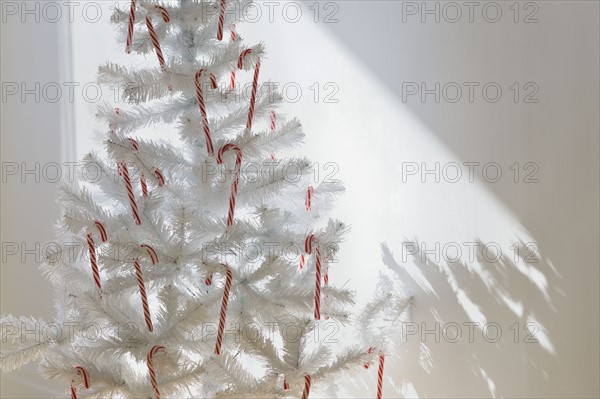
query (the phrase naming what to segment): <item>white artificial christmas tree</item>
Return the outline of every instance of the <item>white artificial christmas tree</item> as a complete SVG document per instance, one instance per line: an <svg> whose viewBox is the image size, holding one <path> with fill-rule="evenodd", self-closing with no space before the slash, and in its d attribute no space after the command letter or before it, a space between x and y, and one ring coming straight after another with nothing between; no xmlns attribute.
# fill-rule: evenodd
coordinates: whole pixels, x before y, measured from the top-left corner
<svg viewBox="0 0 600 399"><path fill-rule="evenodd" d="M324 218L336 195L344 189L339 183L313 181L313 164L306 158L280 158L287 148L300 144L303 134L298 119L284 120L277 110L282 96L271 90L259 90L260 63L264 51L262 43L248 48L233 30L248 0L204 0L164 4L133 0L130 12L115 11L113 19L129 52L147 55L144 63L127 66L107 64L100 68L100 82L121 85L126 103L118 108L105 103L97 111L107 127L104 152L87 154L83 170L101 170L100 178L63 186L60 195L63 213L57 229L61 242L76 242L85 250L43 266L43 271L55 289L57 315L51 324L69 332L57 340L44 333L36 343L22 342L12 327L35 328L49 323L27 317L2 316L3 340L12 339L16 350L2 354L2 371L12 370L38 360L45 375L71 384L71 397L146 398L241 398L308 397L312 386L334 395L340 375L359 372L377 357L381 367L376 396L381 397L383 352L408 304L386 280L363 314L353 311L353 293L328 284L328 265L348 228L341 222ZM346 341L334 345L314 338L323 320L344 325ZM159 140L145 138L143 129L162 124L174 126L180 135ZM251 71L252 82L249 99L240 95L234 71Z"/></svg>

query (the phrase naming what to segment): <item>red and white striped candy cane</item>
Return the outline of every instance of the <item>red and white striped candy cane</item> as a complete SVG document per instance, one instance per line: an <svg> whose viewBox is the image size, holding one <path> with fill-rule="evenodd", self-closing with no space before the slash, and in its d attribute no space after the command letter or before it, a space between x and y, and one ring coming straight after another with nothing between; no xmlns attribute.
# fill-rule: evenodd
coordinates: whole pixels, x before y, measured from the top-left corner
<svg viewBox="0 0 600 399"><path fill-rule="evenodd" d="M287 380L288 379L284 377L283 387L284 391L288 391L289 389L289 384Z"/></svg>
<svg viewBox="0 0 600 399"><path fill-rule="evenodd" d="M222 346L226 317L227 310L232 282L232 273L231 269L228 265L222 264L225 270L226 274L226 279L220 313L219 325L218 330L217 339L215 349L215 354L220 356Z"/></svg>
<svg viewBox="0 0 600 399"><path fill-rule="evenodd" d="M315 287L314 310L314 316L315 320L320 320L321 316L320 305L321 307L321 257L319 245L315 245L316 259L316 280ZM306 237L305 244L305 252L310 255L312 252L315 239L314 233Z"/></svg>
<svg viewBox="0 0 600 399"><path fill-rule="evenodd" d="M137 151L138 149L139 151L139 144L136 140L132 138L128 138L129 141L133 149Z"/></svg>
<svg viewBox="0 0 600 399"><path fill-rule="evenodd" d="M161 187L165 185L165 180L164 176L161 171L157 168L154 169L154 174L158 182L158 186Z"/></svg>
<svg viewBox="0 0 600 399"><path fill-rule="evenodd" d="M236 71L235 69L231 72L230 83L230 89L233 90L235 89L236 75ZM236 29L236 25L232 23L231 28L231 42L234 42L237 38Z"/></svg>
<svg viewBox="0 0 600 399"><path fill-rule="evenodd" d="M149 193L146 180L144 175L141 171L140 176L140 181L142 193L142 195L145 199L146 198L149 196Z"/></svg>
<svg viewBox="0 0 600 399"><path fill-rule="evenodd" d="M136 257L134 260L134 265L140 293L142 304L145 321L148 329L151 333L153 330L153 324L151 318L149 306L147 296L146 289L143 277L141 266L138 259Z"/></svg>
<svg viewBox="0 0 600 399"><path fill-rule="evenodd" d="M154 9L146 16L146 23L150 36L152 43L155 48L161 69L164 71L166 67L164 58L156 32L152 23L151 16L152 11L157 11L161 14L162 18L165 23L170 23L170 17L168 11L163 7L159 5L154 5Z"/></svg>
<svg viewBox="0 0 600 399"><path fill-rule="evenodd" d="M377 382L377 399L381 399L382 397L383 376L384 374L384 363L385 359L384 354L380 352L379 357L378 379Z"/></svg>
<svg viewBox="0 0 600 399"><path fill-rule="evenodd" d="M226 6L226 0L220 0L220 10L218 24L217 38L220 42L223 38L223 33L225 16Z"/></svg>
<svg viewBox="0 0 600 399"><path fill-rule="evenodd" d="M246 128L248 133L251 131L255 108L257 93L259 74L261 62L260 58L257 58L255 65L253 81L251 94L249 111L248 116ZM238 62L238 68L243 70L243 65L244 59L253 51L250 49L245 49L240 55Z"/></svg>
<svg viewBox="0 0 600 399"><path fill-rule="evenodd" d="M96 255L96 251L93 236L90 231L87 235L88 253L89 251L90 263L91 267L94 281L98 289L98 294L100 299L102 299L102 290L100 276L99 268Z"/></svg>
<svg viewBox="0 0 600 399"><path fill-rule="evenodd" d="M270 116L270 123L271 121L270 128L273 133L276 129L276 115L274 111L271 111Z"/></svg>
<svg viewBox="0 0 600 399"><path fill-rule="evenodd" d="M90 377L88 372L84 367L80 366L76 366L75 369L77 376L81 377L82 379L82 384L85 389L89 389L90 385ZM73 399L77 399L76 387L80 384L76 384L75 378L73 378L70 385L71 397Z"/></svg>
<svg viewBox="0 0 600 399"><path fill-rule="evenodd" d="M140 247L144 249L149 255L150 256L152 265L155 265L159 263L159 259L157 254L156 252L150 245L146 244L141 244Z"/></svg>
<svg viewBox="0 0 600 399"><path fill-rule="evenodd" d="M270 126L271 132L275 132L276 128L276 115L274 111L271 111L270 118L271 124ZM274 153L271 153L271 159L275 161L275 157Z"/></svg>
<svg viewBox="0 0 600 399"><path fill-rule="evenodd" d="M131 50L130 46L131 47L134 29L135 18L136 6L136 0L132 0L131 2L130 9L130 13L128 25L128 31L126 43L126 53L130 54Z"/></svg>
<svg viewBox="0 0 600 399"><path fill-rule="evenodd" d="M373 347L369 347L366 352L365 354L368 355L370 355L374 353L375 352L375 348ZM362 366L366 369L368 369L370 367L370 363L368 362L367 362Z"/></svg>
<svg viewBox="0 0 600 399"><path fill-rule="evenodd" d="M235 151L236 155L236 163L235 165L236 171L233 183L232 184L231 194L229 202L229 207L227 223L228 230L232 225L234 220L234 215L237 195L240 175L241 170L242 156L242 151L237 145L229 143L230 144L226 144L219 149L217 156L217 164L223 164L223 154L229 150Z"/></svg>
<svg viewBox="0 0 600 399"><path fill-rule="evenodd" d="M103 242L107 242L107 234L106 230L104 226L101 222L96 220L95 222L94 220L94 224L98 230L100 234L101 240Z"/></svg>
<svg viewBox="0 0 600 399"><path fill-rule="evenodd" d="M214 156L214 150L207 114L206 107L204 99L203 90L201 80L202 75L205 70L200 68L195 75L195 84L197 97L201 114L204 133L205 135L206 144L209 156ZM212 76L211 81L215 78ZM215 86L213 81L213 83L213 89Z"/></svg>
<svg viewBox="0 0 600 399"><path fill-rule="evenodd" d="M311 376L308 374L305 375L305 381L304 388L301 399L308 399L310 393L311 383Z"/></svg>
<svg viewBox="0 0 600 399"><path fill-rule="evenodd" d="M147 354L147 365L149 373L151 383L155 398L160 399L160 393L154 365L154 356L159 353L166 353L166 348L160 345L156 345L151 348Z"/></svg>
<svg viewBox="0 0 600 399"><path fill-rule="evenodd" d="M141 221L138 208L130 178L129 174L128 169L124 162L119 162L118 165L119 170L119 174L123 176L130 205L135 222L137 225L141 225Z"/></svg>
<svg viewBox="0 0 600 399"><path fill-rule="evenodd" d="M305 203L307 212L308 211L312 210L312 196L314 192L314 188L311 186L309 186L307 190L306 198Z"/></svg>
<svg viewBox="0 0 600 399"><path fill-rule="evenodd" d="M140 182L143 198L147 198L149 194L146 180L144 175L143 172L140 172ZM130 141L132 147L135 151L139 151L139 144L135 139L131 138L127 139Z"/></svg>

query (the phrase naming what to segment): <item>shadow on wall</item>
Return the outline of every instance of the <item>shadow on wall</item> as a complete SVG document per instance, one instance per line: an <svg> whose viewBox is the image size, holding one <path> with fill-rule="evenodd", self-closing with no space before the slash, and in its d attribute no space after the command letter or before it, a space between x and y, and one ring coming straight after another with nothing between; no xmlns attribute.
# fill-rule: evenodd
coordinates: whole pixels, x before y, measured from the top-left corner
<svg viewBox="0 0 600 399"><path fill-rule="evenodd" d="M449 392L465 397L500 397L523 396L523 386L535 396L536 389L561 375L560 354L556 353L550 326L556 318L556 303L563 295L559 288L561 277L549 261L537 253L532 244L521 241L515 252L492 259L489 253L484 253L485 245L479 241L473 262L434 262L418 248L417 240L402 244L406 250L400 263L386 244L382 245L384 263L396 274L405 293L415 296L412 321L403 324L396 344L397 356L386 364L387 396L420 397L447 397Z"/></svg>

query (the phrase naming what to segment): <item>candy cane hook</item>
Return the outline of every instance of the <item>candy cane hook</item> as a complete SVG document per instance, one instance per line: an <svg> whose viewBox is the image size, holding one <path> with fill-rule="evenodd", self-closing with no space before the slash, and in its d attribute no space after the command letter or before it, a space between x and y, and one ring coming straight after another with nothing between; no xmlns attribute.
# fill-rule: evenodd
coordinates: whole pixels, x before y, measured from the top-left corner
<svg viewBox="0 0 600 399"><path fill-rule="evenodd" d="M202 74L205 70L200 68L195 75L195 84L197 97L201 114L203 127L208 153L211 158L214 154L214 150L208 119L201 81ZM210 75L211 84L213 88L216 88L216 79L214 75Z"/></svg>
<svg viewBox="0 0 600 399"><path fill-rule="evenodd" d="M159 259L157 254L156 252L150 245L146 244L141 244L140 247L144 249L149 255L150 256L152 265L155 265L159 263Z"/></svg>
<svg viewBox="0 0 600 399"><path fill-rule="evenodd" d="M240 175L242 159L242 151L237 145L229 143L221 147L218 152L216 161L218 165L223 163L223 155L226 151L231 150L236 153L236 171L234 180L232 184L230 200L229 201L229 207L227 223L227 230L232 226L234 219L234 215L237 195Z"/></svg>
<svg viewBox="0 0 600 399"><path fill-rule="evenodd" d="M165 24L170 22L170 17L168 11L163 7L159 5L154 5L154 9L146 16L146 24L150 35L151 41L156 51L160 66L163 71L166 70L165 62L164 58L156 32L152 23L151 16L152 11L159 11Z"/></svg>
<svg viewBox="0 0 600 399"><path fill-rule="evenodd" d="M136 257L134 260L134 265L140 293L142 304L145 321L148 329L151 333L153 330L153 324L151 318L149 306L147 296L146 289L143 277L141 266L138 259Z"/></svg>
<svg viewBox="0 0 600 399"><path fill-rule="evenodd" d="M375 352L375 348L373 347L369 347L366 352L365 354L368 355L370 355L374 353ZM364 368L367 369L370 367L370 363L369 362L365 362L363 365Z"/></svg>
<svg viewBox="0 0 600 399"><path fill-rule="evenodd" d="M164 176L161 171L157 168L154 169L154 174L158 182L158 186L161 187L165 185L165 180Z"/></svg>
<svg viewBox="0 0 600 399"><path fill-rule="evenodd" d="M159 353L165 353L167 349L163 346L157 345L153 346L147 354L147 365L149 373L151 383L154 394L156 399L160 399L160 393L157 379L153 361L154 356Z"/></svg>
<svg viewBox="0 0 600 399"><path fill-rule="evenodd" d="M308 374L306 374L305 377L305 383L304 388L301 399L308 399L310 393L311 383L311 376Z"/></svg>
<svg viewBox="0 0 600 399"><path fill-rule="evenodd" d="M90 385L90 377L88 372L84 367L80 366L76 366L75 369L76 370L76 374L82 378L82 383L85 389L89 389ZM71 381L70 389L71 393L71 398L73 399L77 399L76 386L76 382L74 377Z"/></svg>
<svg viewBox="0 0 600 399"><path fill-rule="evenodd" d="M257 94L258 82L261 63L260 58L257 58L255 65L253 81L251 94L249 111L248 116L246 128L248 133L250 133L252 126L253 119L255 110L255 106ZM238 62L238 68L243 70L243 64L244 60L252 51L251 49L247 49L241 53Z"/></svg>
<svg viewBox="0 0 600 399"><path fill-rule="evenodd" d="M101 240L103 242L107 242L107 234L106 230L104 226L101 222L96 220L95 222L94 220L94 224L98 230L100 234Z"/></svg>
<svg viewBox="0 0 600 399"><path fill-rule="evenodd" d="M321 306L321 257L319 245L315 246L316 258L316 280L315 287L314 310L314 316L315 320L320 320L321 316L320 308ZM312 252L315 239L314 233L306 237L305 244L305 252L310 255Z"/></svg>
<svg viewBox="0 0 600 399"><path fill-rule="evenodd" d="M222 344L225 325L227 308L228 306L229 297L232 284L232 272L230 267L224 264L221 265L225 268L226 275L226 279L220 313L220 317L217 338L215 349L215 354L220 356L221 352Z"/></svg>
<svg viewBox="0 0 600 399"><path fill-rule="evenodd" d="M127 167L124 162L119 162L118 165L119 170L119 174L123 176L130 205L135 222L137 225L141 225L141 221L138 208L130 178L129 173Z"/></svg>
<svg viewBox="0 0 600 399"><path fill-rule="evenodd" d="M217 38L220 42L223 38L223 33L225 16L226 6L226 0L220 0L220 9L218 25Z"/></svg>
<svg viewBox="0 0 600 399"><path fill-rule="evenodd" d="M128 25L128 33L126 43L126 52L128 55L131 51L130 47L131 47L134 29L135 18L136 6L136 0L131 0L130 11L130 13Z"/></svg>

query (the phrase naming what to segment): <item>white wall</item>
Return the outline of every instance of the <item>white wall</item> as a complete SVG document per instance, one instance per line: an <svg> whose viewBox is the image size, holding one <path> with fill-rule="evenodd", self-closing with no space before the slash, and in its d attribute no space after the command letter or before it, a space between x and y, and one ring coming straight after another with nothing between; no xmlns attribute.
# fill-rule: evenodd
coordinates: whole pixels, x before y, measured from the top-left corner
<svg viewBox="0 0 600 399"><path fill-rule="evenodd" d="M6 2L2 2L1 47L1 78L2 84L1 123L1 155L3 178L1 185L1 207L2 261L0 269L1 291L0 312L18 315L30 315L50 319L53 309L49 285L39 272L38 267L43 245L52 240L52 225L58 217L58 207L54 202L56 184L49 182L55 178L56 167L43 167L55 163L62 164L62 154L68 152L70 146L62 140L68 138L68 120L63 100L53 103L46 100L54 98L55 92L49 90L44 96L41 89L44 85L67 81L64 58L68 49L64 44L66 24L44 22L39 13L24 15L25 23L21 19L21 14L11 16ZM14 398L27 397L33 398L48 397L55 392L52 388L55 384L44 382L37 372L35 364L21 371L7 375L1 374L1 396ZM16 83L20 91L12 96L4 90ZM34 94L29 94L22 98L22 88L32 90ZM29 9L34 10L35 2L29 2ZM41 90L34 89L37 82ZM20 248L14 253L14 245ZM14 165L17 173L12 175ZM22 174L26 169L32 172Z"/></svg>
<svg viewBox="0 0 600 399"><path fill-rule="evenodd" d="M463 338L456 343L417 334L398 345L397 359L387 360L385 396L454 397L598 397L598 268L599 94L598 69L598 2L537 2L536 24L514 23L511 2L498 3L504 14L498 23L487 22L477 7L473 22L432 22L432 15L422 24L419 15L402 15L413 3L385 1L337 2L337 23L322 23L324 16L336 10L321 2L318 24L308 2L298 23L286 21L278 7L270 24L265 6L260 21L239 26L240 33L251 41L266 41L268 53L260 77L303 88L303 96L284 110L304 121L308 144L301 151L320 163L335 162L340 168L336 176L346 181L347 193L336 208L336 215L354 226L331 279L355 287L361 297L368 295L382 265L379 243L386 240L400 268L404 291L415 296L414 322L431 329L438 323L462 325ZM2 184L2 242L50 238L47 228L54 219L51 186ZM4 117L10 106L34 113L33 104L2 104L2 159L57 159L60 148L45 132L58 132L58 122L48 118ZM43 31L28 40L39 49L35 57L11 45L3 29L11 29L11 35L32 26L2 25L2 80L56 79L58 67L42 67L31 59L52 59L55 34ZM46 284L33 268L11 261L2 265L2 311L24 314L50 315L50 305L38 299ZM99 62L121 56L122 45L109 40L112 31L105 16L98 24L76 23L73 46L75 80L90 83ZM504 91L498 103L488 103L478 94L473 101L433 103L430 95L423 104L416 95L403 102L403 82L429 83L497 82ZM434 181L432 176L403 176L403 167L424 162L429 166L463 162L498 163L504 175L498 183L487 183L479 168L475 181L469 182L465 166L460 182ZM415 241L429 248L457 243L463 251L462 263L428 262L420 265L413 255L404 257L402 241ZM91 146L93 106L77 97L78 154ZM473 242L499 246L505 256L500 262L467 259L467 244ZM498 343L487 343L479 329L474 329L474 342L469 342L464 322L497 323L503 330ZM536 83L538 103L513 102L511 83ZM515 257L510 247L519 241L535 243L539 249L534 264ZM523 170L515 184L511 164L536 163L538 183L523 183ZM528 321L541 329L534 335L540 343L525 343L522 329L516 344L511 326L516 322L521 329ZM354 396L374 396L374 368L350 393ZM12 385L6 395L15 397L42 396L34 387ZM13 135L14 127L30 123L45 126L44 133L33 127L31 135ZM329 81L338 87L337 103L324 102ZM24 147L33 137L46 145L44 151L36 154ZM38 292L24 300L15 300L23 288L31 284ZM320 86L320 98L315 102L313 84ZM521 2L521 14L535 10ZM34 29L52 29L39 23ZM54 112L47 103L43 112Z"/></svg>

